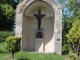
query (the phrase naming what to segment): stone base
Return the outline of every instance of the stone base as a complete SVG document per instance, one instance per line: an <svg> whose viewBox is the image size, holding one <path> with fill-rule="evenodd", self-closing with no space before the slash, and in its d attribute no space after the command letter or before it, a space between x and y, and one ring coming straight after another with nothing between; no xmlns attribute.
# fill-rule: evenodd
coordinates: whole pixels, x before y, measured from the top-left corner
<svg viewBox="0 0 80 60"><path fill-rule="evenodd" d="M43 52L43 38L36 38L35 43L35 51L38 52Z"/></svg>

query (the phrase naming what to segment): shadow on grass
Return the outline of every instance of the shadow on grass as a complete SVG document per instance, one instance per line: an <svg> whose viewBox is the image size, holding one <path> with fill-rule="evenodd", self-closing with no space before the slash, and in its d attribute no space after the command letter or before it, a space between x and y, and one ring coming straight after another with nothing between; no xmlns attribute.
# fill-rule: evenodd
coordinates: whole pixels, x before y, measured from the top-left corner
<svg viewBox="0 0 80 60"><path fill-rule="evenodd" d="M17 60L29 60L31 59L24 58L20 58Z"/></svg>
<svg viewBox="0 0 80 60"><path fill-rule="evenodd" d="M10 53L5 51L0 51L0 53L4 54L5 53Z"/></svg>

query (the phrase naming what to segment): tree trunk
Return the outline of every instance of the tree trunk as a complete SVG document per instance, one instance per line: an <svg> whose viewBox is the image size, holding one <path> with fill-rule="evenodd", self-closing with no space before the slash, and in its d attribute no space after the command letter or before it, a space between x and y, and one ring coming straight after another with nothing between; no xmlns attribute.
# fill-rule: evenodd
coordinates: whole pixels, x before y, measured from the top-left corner
<svg viewBox="0 0 80 60"><path fill-rule="evenodd" d="M78 60L78 54L76 52L76 60Z"/></svg>
<svg viewBox="0 0 80 60"><path fill-rule="evenodd" d="M14 60L14 52L12 52L12 60Z"/></svg>
<svg viewBox="0 0 80 60"><path fill-rule="evenodd" d="M76 51L77 49L76 54L76 60L78 60L79 56L79 44L75 47L77 47Z"/></svg>

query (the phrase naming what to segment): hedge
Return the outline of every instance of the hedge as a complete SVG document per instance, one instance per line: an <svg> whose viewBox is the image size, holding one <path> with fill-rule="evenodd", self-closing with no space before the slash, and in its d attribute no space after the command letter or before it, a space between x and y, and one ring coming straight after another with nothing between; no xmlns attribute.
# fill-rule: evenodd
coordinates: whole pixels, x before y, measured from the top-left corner
<svg viewBox="0 0 80 60"><path fill-rule="evenodd" d="M0 42L5 42L7 37L12 36L14 36L16 34L12 31L0 31Z"/></svg>

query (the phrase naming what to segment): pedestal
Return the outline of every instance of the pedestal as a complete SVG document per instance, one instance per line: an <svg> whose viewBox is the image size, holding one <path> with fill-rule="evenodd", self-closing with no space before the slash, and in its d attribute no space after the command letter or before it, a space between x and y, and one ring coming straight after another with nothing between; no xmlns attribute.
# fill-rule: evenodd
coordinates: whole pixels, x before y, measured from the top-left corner
<svg viewBox="0 0 80 60"><path fill-rule="evenodd" d="M35 51L38 52L43 52L43 38L36 38L35 43Z"/></svg>

